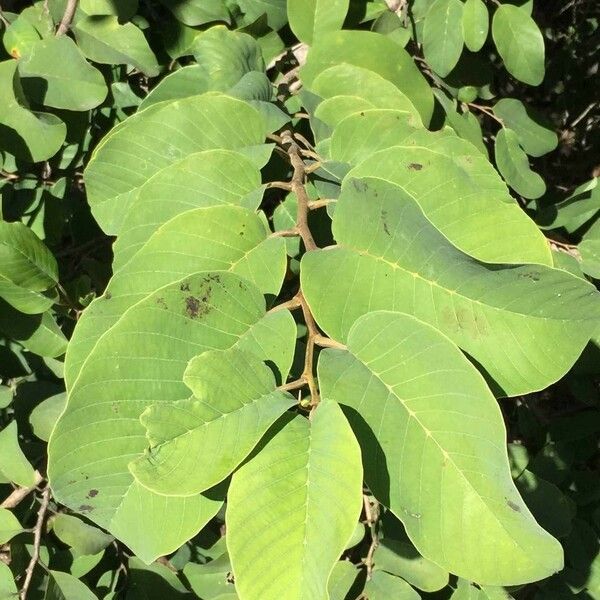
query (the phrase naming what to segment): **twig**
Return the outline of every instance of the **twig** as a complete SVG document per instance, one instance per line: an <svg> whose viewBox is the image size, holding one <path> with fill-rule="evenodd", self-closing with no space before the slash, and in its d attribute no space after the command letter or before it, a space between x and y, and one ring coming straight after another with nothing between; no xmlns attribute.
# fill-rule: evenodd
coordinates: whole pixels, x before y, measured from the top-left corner
<svg viewBox="0 0 600 600"><path fill-rule="evenodd" d="M34 545L31 559L25 573L25 580L20 593L20 599L25 600L33 575L35 567L39 560L40 550L42 531L50 497L50 488L46 487L43 492L40 507L37 514L37 519L34 531Z"/></svg>
<svg viewBox="0 0 600 600"><path fill-rule="evenodd" d="M300 236L300 231L296 228L290 228L292 229L280 230L271 233L269 237L296 237Z"/></svg>
<svg viewBox="0 0 600 600"><path fill-rule="evenodd" d="M473 103L467 103L468 107L474 108L485 114L496 121L502 126L504 126L503 120L496 116L492 109L488 107Z"/></svg>
<svg viewBox="0 0 600 600"><path fill-rule="evenodd" d="M270 313L277 312L281 310L293 310L301 307L301 302L297 295L291 299L273 307L267 312Z"/></svg>
<svg viewBox="0 0 600 600"><path fill-rule="evenodd" d="M363 562L367 568L367 578L370 579L372 574L373 566L373 556L379 544L379 538L377 528L377 523L379 516L379 504L375 499L365 494L363 496L363 500L365 516L365 521L370 530L371 542L367 555Z"/></svg>
<svg viewBox="0 0 600 600"><path fill-rule="evenodd" d="M315 210L326 206L337 201L336 199L321 199L317 200L308 202L308 206L309 210Z"/></svg>
<svg viewBox="0 0 600 600"><path fill-rule="evenodd" d="M61 36L66 33L69 29L75 13L77 6L77 0L67 0L67 4L60 23L58 28L56 32L57 37Z"/></svg>
<svg viewBox="0 0 600 600"><path fill-rule="evenodd" d="M273 188L280 189L288 191L291 191L291 184L288 182L273 181L275 182L270 182L265 185L265 189L271 189Z"/></svg>
<svg viewBox="0 0 600 600"><path fill-rule="evenodd" d="M32 492L35 490L38 485L42 482L43 478L39 471L35 471L35 477L34 484L29 487L20 487L14 490L0 505L0 507L8 509L14 508Z"/></svg>

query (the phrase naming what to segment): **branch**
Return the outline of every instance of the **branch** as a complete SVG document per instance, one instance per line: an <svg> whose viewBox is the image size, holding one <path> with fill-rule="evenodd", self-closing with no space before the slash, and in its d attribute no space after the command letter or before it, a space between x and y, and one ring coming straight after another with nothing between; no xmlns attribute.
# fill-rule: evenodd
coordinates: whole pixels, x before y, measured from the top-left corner
<svg viewBox="0 0 600 600"><path fill-rule="evenodd" d="M75 13L77 6L77 0L67 0L67 4L62 18L58 28L56 32L57 37L61 36L66 33L69 29Z"/></svg>
<svg viewBox="0 0 600 600"><path fill-rule="evenodd" d="M379 538L377 530L377 523L379 516L379 503L373 498L373 503L371 503L371 497L364 493L363 498L366 525L369 527L371 536L371 543L366 557L363 562L367 568L367 578L371 579L373 567L373 559L374 553L379 544Z"/></svg>
<svg viewBox="0 0 600 600"><path fill-rule="evenodd" d="M32 578L35 567L39 559L42 531L50 497L50 488L46 487L43 492L40 507L37 514L37 521L34 530L34 544L31 559L25 573L26 573L25 580L20 593L20 599L25 600Z"/></svg>
<svg viewBox="0 0 600 600"><path fill-rule="evenodd" d="M34 484L30 487L20 487L14 490L0 505L0 507L8 509L14 508L32 492L35 490L38 485L42 482L43 478L41 474L37 471L35 471L35 479Z"/></svg>

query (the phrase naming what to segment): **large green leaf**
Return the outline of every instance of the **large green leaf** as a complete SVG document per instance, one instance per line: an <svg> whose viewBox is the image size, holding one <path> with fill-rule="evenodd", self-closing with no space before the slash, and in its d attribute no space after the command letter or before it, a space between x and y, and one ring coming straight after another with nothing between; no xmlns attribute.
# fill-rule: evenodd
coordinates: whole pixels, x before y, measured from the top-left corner
<svg viewBox="0 0 600 600"><path fill-rule="evenodd" d="M551 265L550 250L544 236L510 196L506 187L487 159L468 142L452 135L411 129L411 122L396 113L383 111L362 111L342 121L333 133L330 153L333 160L358 164L346 177L374 177L391 182L400 187L417 202L428 218L450 241L464 251L481 260L507 263L535 262ZM499 227L506 227L512 232L509 240L498 236Z"/></svg>
<svg viewBox="0 0 600 600"><path fill-rule="evenodd" d="M53 304L53 298L40 294L58 283L58 267L54 256L30 228L20 222L8 223L0 220L0 296L17 309L23 312L31 314L43 312Z"/></svg>
<svg viewBox="0 0 600 600"><path fill-rule="evenodd" d="M67 36L45 38L32 45L19 61L18 69L22 85L29 99L38 104L75 111L84 111L94 108L103 102L108 91L104 78L98 70L88 63L76 44Z"/></svg>
<svg viewBox="0 0 600 600"><path fill-rule="evenodd" d="M544 40L538 26L525 10L511 4L502 4L495 11L492 22L492 35L497 49L509 73L522 82L536 86L540 84L544 77Z"/></svg>
<svg viewBox="0 0 600 600"><path fill-rule="evenodd" d="M239 153L227 150L210 150L192 154L162 170L140 187L123 222L119 236L113 247L114 256L113 271L117 270L129 260L143 245L159 227L175 216L193 208L231 204L244 206L250 209L256 209L261 199L261 178L259 168L248 158Z"/></svg>
<svg viewBox="0 0 600 600"><path fill-rule="evenodd" d="M300 71L301 78L305 86L310 89L316 77L327 68L343 63L347 63L373 71L396 85L400 91L408 97L420 113L423 123L428 126L433 112L433 97L430 86L421 74L408 53L388 37L373 32L345 30L331 33L316 42L309 52L306 63Z"/></svg>
<svg viewBox="0 0 600 600"><path fill-rule="evenodd" d="M161 170L193 153L216 148L238 150L263 143L267 133L264 121L257 111L245 102L221 95L205 94L171 102L155 104L129 118L104 138L97 147L85 172L85 179L89 202L95 217L107 233L118 233L133 199L132 192Z"/></svg>
<svg viewBox="0 0 600 600"><path fill-rule="evenodd" d="M212 490L202 495L180 498L156 495L137 483L129 471L128 464L142 455L148 444L140 416L149 407L158 403L171 404L189 397L189 390L182 379L189 360L208 350L226 349L236 345L250 348L259 356L262 349L270 359L269 351L275 343L286 350L272 359L282 373L287 373L295 343L295 327L287 328L287 344L283 341L280 328L272 327L272 319L292 318L287 312L265 314L265 301L259 289L239 276L225 272L203 272L183 278L157 290L126 310L115 324L89 350L77 381L70 387L67 407L54 429L49 445L49 478L57 500L103 527L127 544L139 557L148 562L179 547L205 525L221 506L220 492Z"/></svg>
<svg viewBox="0 0 600 600"><path fill-rule="evenodd" d="M155 56L147 42L142 31L132 23L120 24L117 16L95 16L79 19L73 28L80 49L89 59L102 64L126 64L135 67L151 78L159 74L159 66Z"/></svg>
<svg viewBox="0 0 600 600"><path fill-rule="evenodd" d="M114 324L128 308L162 286L197 272L213 270L233 271L253 281L263 293L275 296L279 292L286 268L285 244L282 238L270 238L268 227L259 216L244 208L231 205L196 209L180 214L158 229L139 252L114 275L102 297L95 300L80 319L68 347L65 368L65 377L68 388L72 386L81 366L98 338Z"/></svg>
<svg viewBox="0 0 600 600"><path fill-rule="evenodd" d="M546 190L545 182L540 175L531 170L527 156L519 144L518 135L511 129L503 128L497 133L495 144L495 156L498 169L508 184L518 193L525 198L532 199L538 198L544 194Z"/></svg>
<svg viewBox="0 0 600 600"><path fill-rule="evenodd" d="M427 61L434 71L443 77L449 74L456 65L462 52L464 42L462 25L463 11L463 3L459 0L436 0L431 6L426 15L423 31L423 50Z"/></svg>
<svg viewBox="0 0 600 600"><path fill-rule="evenodd" d="M519 99L509 98L502 98L493 106L494 113L503 121L504 125L514 131L523 150L531 156L539 157L555 149L558 144L558 137L552 129L540 123L540 118L528 108Z"/></svg>
<svg viewBox="0 0 600 600"><path fill-rule="evenodd" d="M362 470L359 447L347 421L337 403L323 400L316 409L310 421L299 415L281 422L267 434L269 438L251 458L233 475L229 491L226 518L228 546L239 595L246 600L277 600L284 598L291 600L320 599L327 597L327 583L334 567L352 534L362 506Z"/></svg>
<svg viewBox="0 0 600 600"><path fill-rule="evenodd" d="M487 38L489 27L489 17L488 10L483 0L466 0L463 11L462 20L462 25L464 41L467 48L473 52L478 52L483 46Z"/></svg>
<svg viewBox="0 0 600 600"><path fill-rule="evenodd" d="M21 99L22 95L16 74L17 66L17 61L13 60L0 62L0 149L7 151L19 158L32 162L44 161L54 155L61 148L66 136L66 126L63 121L54 115L47 113L31 112Z"/></svg>
<svg viewBox="0 0 600 600"><path fill-rule="evenodd" d="M362 315L374 310L397 310L411 314L437 327L479 363L507 396L545 388L565 374L581 353L594 329L600 310L600 299L594 287L563 271L540 265L500 265L480 262L454 248L425 217L414 201L398 187L375 179L346 179L336 206L332 231L339 246L305 254L301 266L302 289L318 323L328 335L344 343L354 322Z"/></svg>
<svg viewBox="0 0 600 600"><path fill-rule="evenodd" d="M298 39L307 44L312 45L314 41L324 38L328 33L340 30L344 22L350 4L349 0L287 0L287 10L290 27Z"/></svg>
<svg viewBox="0 0 600 600"><path fill-rule="evenodd" d="M148 453L130 465L130 470L139 482L153 491L167 495L188 496L204 491L221 481L233 471L253 449L270 426L297 401L288 393L276 390L275 374L255 355L235 347L223 351L207 352L193 359L184 373L184 381L193 392L192 398L168 405L160 404L152 406L141 415L141 422L146 428L150 446ZM271 360L276 359L278 347L268 348L267 356L272 353ZM288 338L295 339L294 325L291 321L292 331Z"/></svg>
<svg viewBox="0 0 600 600"><path fill-rule="evenodd" d="M562 568L562 547L538 525L522 500L512 481L505 444L506 433L500 409L481 376L453 343L434 328L406 314L374 311L355 322L347 337L347 350L324 350L319 359L319 379L323 397L335 400L348 407L347 415L361 444L366 481L376 497L402 520L409 536L422 555L452 572L483 584L508 585L543 579Z"/></svg>

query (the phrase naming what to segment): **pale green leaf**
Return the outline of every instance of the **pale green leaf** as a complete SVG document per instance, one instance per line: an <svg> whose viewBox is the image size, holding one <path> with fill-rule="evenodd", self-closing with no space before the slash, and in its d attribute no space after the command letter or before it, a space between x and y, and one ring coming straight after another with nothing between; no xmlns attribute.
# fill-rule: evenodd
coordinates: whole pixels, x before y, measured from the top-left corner
<svg viewBox="0 0 600 600"><path fill-rule="evenodd" d="M40 40L41 35L25 15L18 15L16 19L6 27L3 37L3 44L8 54L15 58L18 58L28 51L30 48Z"/></svg>
<svg viewBox="0 0 600 600"><path fill-rule="evenodd" d="M234 587L232 583L230 575L231 571L231 566L227 552L219 557L204 564L199 564L188 562L183 569L184 576L189 583L191 588L198 597L213 600L221 597L225 594L234 593ZM225 542L225 537L220 539ZM233 598L238 598L234 594Z"/></svg>
<svg viewBox="0 0 600 600"><path fill-rule="evenodd" d="M511 129L503 128L496 134L495 149L495 159L499 171L509 186L522 196L529 199L536 199L543 195L547 189L545 183L540 175L531 170L527 156L519 144L518 135Z"/></svg>
<svg viewBox="0 0 600 600"><path fill-rule="evenodd" d="M419 600L420 596L407 582L400 578L383 571L375 571L365 585L365 592L370 600L389 600L392 598L395 600Z"/></svg>
<svg viewBox="0 0 600 600"><path fill-rule="evenodd" d="M463 11L463 3L459 0L436 0L431 6L426 15L423 31L423 49L425 58L432 69L442 77L448 75L457 64L462 52L464 42L462 25Z"/></svg>
<svg viewBox="0 0 600 600"><path fill-rule="evenodd" d="M176 3L171 0L160 0L161 3L172 12L177 19L186 25L191 26L196 26L205 24L214 21L223 21L229 23L230 19L229 11L224 0L178 0Z"/></svg>
<svg viewBox="0 0 600 600"><path fill-rule="evenodd" d="M353 531L362 507L362 469L358 444L343 413L335 402L322 401L309 420L300 415L283 420L271 430L266 443L232 476L226 514L227 542L239 595L246 600L291 600L327 598L327 584L333 569Z"/></svg>
<svg viewBox="0 0 600 600"><path fill-rule="evenodd" d="M185 98L173 102L155 104L129 118L104 138L97 147L85 172L86 188L89 202L95 217L107 233L118 233L123 220L134 197L132 193L156 173L192 153L218 148L240 151L246 147L262 144L267 133L264 121L257 111L245 102L221 95L207 94Z"/></svg>
<svg viewBox="0 0 600 600"><path fill-rule="evenodd" d="M534 262L551 265L550 249L543 235L510 195L504 183L487 159L469 143L457 137L422 130L414 133L397 145L373 153L350 172L346 177L372 177L391 182L400 187L416 201L427 217L452 243L465 252L483 261L511 263ZM334 160L341 160L349 151L342 149L354 145L354 152L362 156L370 154L369 149L377 150L378 146L393 140L391 130L383 134L382 129L389 123L384 116L379 122L379 114L365 112L365 116L349 119L332 138L331 154ZM512 232L509 240L498 235L499 227L505 227ZM372 123L373 134L369 134L369 126L360 127L363 120ZM398 128L399 137L404 135L406 127L401 124Z"/></svg>
<svg viewBox="0 0 600 600"><path fill-rule="evenodd" d="M318 323L329 336L344 343L353 324L362 315L374 310L396 310L410 314L437 327L477 361L506 395L511 396L544 388L564 375L577 359L595 328L595 321L600 314L600 296L592 286L566 272L541 265L498 265L477 261L452 246L426 218L413 200L398 187L375 179L346 179L336 205L332 231L339 246L305 254L301 266L302 289Z"/></svg>
<svg viewBox="0 0 600 600"><path fill-rule="evenodd" d="M75 577L67 573L59 571L49 571L48 583L44 600L97 600L96 596L85 584Z"/></svg>
<svg viewBox="0 0 600 600"><path fill-rule="evenodd" d="M277 296L287 267L284 239L271 237L268 227L258 215L244 208L232 206L219 206L191 210L176 216L158 230L127 264L115 273L103 295L92 303L80 318L67 350L65 373L67 387L71 387L82 363L87 357L97 339L115 323L128 308L159 288L194 273L213 270L232 271L254 282L263 293Z"/></svg>
<svg viewBox="0 0 600 600"><path fill-rule="evenodd" d="M544 79L544 62L545 54L543 37L536 23L526 11L516 6L509 4L503 4L496 9L492 21L492 35L497 49L509 73L522 82L535 86L539 85Z"/></svg>
<svg viewBox="0 0 600 600"><path fill-rule="evenodd" d="M64 543L71 547L77 553L83 555L95 555L103 551L115 539L99 529L84 522L80 518L62 513L59 513L50 520L52 529L56 536Z"/></svg>
<svg viewBox="0 0 600 600"><path fill-rule="evenodd" d="M62 413L66 404L66 393L62 392L44 400L33 409L29 417L29 421L36 436L41 439L47 442L56 423L59 417Z"/></svg>
<svg viewBox="0 0 600 600"><path fill-rule="evenodd" d="M12 403L13 399L13 391L9 386L0 385L0 409L3 409L7 407Z"/></svg>
<svg viewBox="0 0 600 600"><path fill-rule="evenodd" d="M78 45L85 56L95 62L103 64L124 64L133 66L151 78L159 74L159 67L157 60L142 31L131 22L120 24L117 16L95 16L79 19L73 28Z"/></svg>
<svg viewBox="0 0 600 600"><path fill-rule="evenodd" d="M331 33L315 43L308 54L307 61L300 71L300 77L306 87L310 89L317 75L329 67L345 63L373 71L394 84L404 94L408 97L417 109L424 124L429 124L433 110L433 96L429 85L412 60L409 54L392 40L385 36L374 32L345 30Z"/></svg>
<svg viewBox="0 0 600 600"><path fill-rule="evenodd" d="M350 4L349 0L287 0L287 10L290 28L299 40L311 46L315 40L319 40L331 32L341 30Z"/></svg>
<svg viewBox="0 0 600 600"><path fill-rule="evenodd" d="M160 404L152 406L141 415L140 419L147 431L150 448L146 454L129 465L129 469L137 480L154 492L174 496L189 496L202 492L223 480L246 458L270 426L297 401L288 393L276 390L277 385L274 374L261 358L237 348L207 352L191 360L184 374L184 382L192 391L193 397L170 405ZM292 332L291 341L297 336Z"/></svg>
<svg viewBox="0 0 600 600"><path fill-rule="evenodd" d="M491 587L487 586L483 587L476 587L466 580L459 578L457 583L457 587L451 596L451 600L511 600L512 597L502 588L498 587Z"/></svg>
<svg viewBox="0 0 600 600"><path fill-rule="evenodd" d="M24 53L19 61L18 70L23 88L29 99L38 104L74 111L84 111L94 108L103 102L108 92L103 75L87 61L73 40L67 36L45 38L34 44Z"/></svg>
<svg viewBox="0 0 600 600"><path fill-rule="evenodd" d="M4 545L15 536L24 531L24 530L18 520L11 511L5 508L0 508L0 545ZM0 598L2 598L1 594Z"/></svg>
<svg viewBox="0 0 600 600"><path fill-rule="evenodd" d="M324 350L319 359L319 378L323 398L334 399L349 407L346 413L361 444L366 481L375 496L402 520L409 536L421 554L455 574L488 585L512 585L542 579L562 569L562 547L538 525L522 500L512 481L505 445L506 434L500 409L481 376L454 344L434 328L406 314L387 312L374 312L359 319L348 333L347 350Z"/></svg>
<svg viewBox="0 0 600 600"><path fill-rule="evenodd" d="M348 594L360 572L353 563L347 560L341 560L336 563L331 574L328 585L329 600L346 600Z"/></svg>
<svg viewBox="0 0 600 600"><path fill-rule="evenodd" d="M473 52L478 52L483 46L487 38L489 29L489 15L488 10L483 0L466 0L463 10L462 21L463 36L466 47Z"/></svg>
<svg viewBox="0 0 600 600"><path fill-rule="evenodd" d="M11 571L8 565L4 562L0 560L0 598L8 600L9 599L18 597L18 591Z"/></svg>
<svg viewBox="0 0 600 600"><path fill-rule="evenodd" d="M36 482L36 476L33 468L23 453L19 444L18 435L17 422L13 420L0 431L0 475L6 479L24 487L32 487Z"/></svg>
<svg viewBox="0 0 600 600"><path fill-rule="evenodd" d="M523 150L529 155L538 157L548 153L555 149L558 144L558 135L548 127L540 123L540 119L518 99L510 98L501 98L494 106L493 111L503 122L504 126L514 131Z"/></svg>
<svg viewBox="0 0 600 600"><path fill-rule="evenodd" d="M183 375L190 359L207 351L249 345L260 355L261 347L267 352L273 343L279 343L279 329L273 331L268 324L278 313L265 314L265 301L261 292L250 283L236 275L225 272L204 272L186 277L159 289L125 310L115 324L102 335L88 351L79 376L70 386L68 403L50 438L48 472L55 497L59 502L84 515L123 541L137 556L148 562L173 551L198 532L221 507L222 490L211 490L205 494L181 498L156 495L137 483L129 471L128 464L143 454L147 444L144 428L139 419L145 409L160 402L171 404L189 397L189 390L183 382ZM292 329L288 345L293 348L295 341ZM98 301L109 305L111 300L105 297Z"/></svg>
<svg viewBox="0 0 600 600"><path fill-rule="evenodd" d="M8 60L0 63L0 149L7 150L18 158L31 162L38 162L48 159L58 151L64 142L66 134L66 125L57 116L47 113L29 111L20 99L22 95L16 74L17 60Z"/></svg>
<svg viewBox="0 0 600 600"><path fill-rule="evenodd" d="M113 271L117 271L122 266L134 255L161 225L181 213L197 207L206 207L222 205L240 205L252 209L256 209L262 197L260 169L248 158L239 153L227 150L209 150L192 154L162 170L140 187L123 222L119 236L113 247L114 256Z"/></svg>
<svg viewBox="0 0 600 600"><path fill-rule="evenodd" d="M449 573L433 562L421 556L411 543L392 539L387 537L381 540L374 554L374 565L376 570L383 570L397 576L401 577L418 589L428 592L438 591L448 584Z"/></svg>

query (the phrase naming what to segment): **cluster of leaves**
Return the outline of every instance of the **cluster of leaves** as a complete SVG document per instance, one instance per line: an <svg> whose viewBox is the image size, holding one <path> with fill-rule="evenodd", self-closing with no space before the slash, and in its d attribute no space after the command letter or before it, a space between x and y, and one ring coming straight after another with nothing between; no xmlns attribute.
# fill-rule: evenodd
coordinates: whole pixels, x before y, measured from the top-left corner
<svg viewBox="0 0 600 600"><path fill-rule="evenodd" d="M533 2L466 0L79 0L41 0L0 10L5 55L0 62L0 487L0 599L182 598L260 600L508 599L600 598L599 370L600 322L600 189L592 171L574 185L544 172L560 141L532 86L544 87L547 41L562 39L560 29L539 26ZM594 104L578 112L577 122L594 123ZM593 36L598 26L591 15L586 21Z"/></svg>

